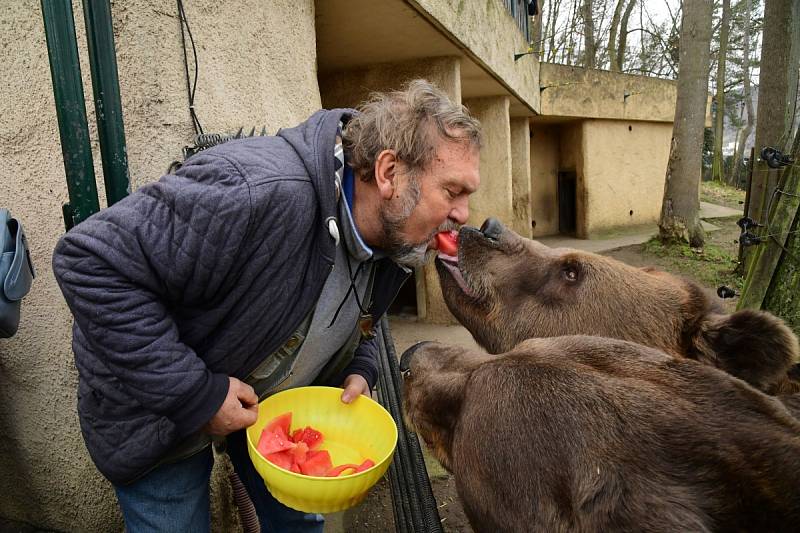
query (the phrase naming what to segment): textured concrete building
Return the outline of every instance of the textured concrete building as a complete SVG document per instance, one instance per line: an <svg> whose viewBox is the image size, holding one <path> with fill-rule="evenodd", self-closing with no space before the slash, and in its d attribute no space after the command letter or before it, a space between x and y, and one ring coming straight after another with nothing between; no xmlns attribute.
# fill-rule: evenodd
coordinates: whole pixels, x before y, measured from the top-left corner
<svg viewBox="0 0 800 533"><path fill-rule="evenodd" d="M483 122L486 143L481 158L482 189L471 199L471 223L479 226L486 216L496 216L527 237L566 232L585 238L623 226L654 223L660 208L674 110L675 88L671 82L538 63L535 55L514 56L529 49L524 0L244 0L234 2L184 0L197 51L199 74L193 106L206 132L228 132L265 125L269 132L298 123L319 107L354 106L372 90L394 88L411 78L426 77L466 106ZM26 227L37 272L32 292L24 301L22 326L14 338L0 341L0 516L45 528L70 531L115 531L123 527L110 485L97 473L84 448L75 411L77 374L71 353L71 318L50 270L52 249L65 230L60 208L68 199L40 4L39 0L14 0L0 10L4 52L0 68L0 207L9 208ZM180 22L173 0L129 0L113 2L112 14L132 188L158 179L194 136L189 110ZM398 302L426 321L445 322L453 320L442 301L434 269L421 268ZM73 2L100 202L104 207L102 171L97 143L81 2ZM219 530L235 530L236 521L228 507L224 462L214 475L215 517Z"/></svg>

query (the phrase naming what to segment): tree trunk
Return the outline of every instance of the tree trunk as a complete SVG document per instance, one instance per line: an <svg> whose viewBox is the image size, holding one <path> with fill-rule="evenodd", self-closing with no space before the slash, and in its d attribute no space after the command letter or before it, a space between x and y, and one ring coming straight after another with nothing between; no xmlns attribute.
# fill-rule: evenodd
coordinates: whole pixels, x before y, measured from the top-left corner
<svg viewBox="0 0 800 533"><path fill-rule="evenodd" d="M743 95L747 117L747 122L737 141L733 165L733 176L737 178L746 145L753 128L754 118L751 91L750 68L750 34L752 9L751 8L750 0L745 0L745 12L743 18L743 60L742 64L743 80ZM734 185L738 185L738 178Z"/></svg>
<svg viewBox="0 0 800 533"><path fill-rule="evenodd" d="M712 179L721 183L724 182L724 174L723 153L725 97L724 92L727 54L728 40L730 24L730 0L723 0L720 26L716 78L716 110L714 132L714 149L712 167Z"/></svg>
<svg viewBox="0 0 800 533"><path fill-rule="evenodd" d="M596 52L596 44L594 38L594 22L592 16L592 0L582 0L581 10L581 14L584 24L584 68L595 68Z"/></svg>
<svg viewBox="0 0 800 533"><path fill-rule="evenodd" d="M624 63L627 45L628 27L628 22L633 9L636 3L636 0L630 0L630 2L626 8L620 23L619 42L616 51L617 56L616 60L620 70L624 70Z"/></svg>
<svg viewBox="0 0 800 533"><path fill-rule="evenodd" d="M531 37L532 41L532 51L540 60L543 51L542 34L542 22L543 12L542 10L545 0L538 0L538 12L533 21Z"/></svg>
<svg viewBox="0 0 800 533"><path fill-rule="evenodd" d="M755 143L755 149L757 156L766 145L784 150L788 139L786 114L789 76L790 53L791 29L792 0L765 0L760 74ZM766 215L767 205L777 178L777 171L769 169L766 163L757 158L754 167L751 189L751 197L748 216L761 223Z"/></svg>
<svg viewBox="0 0 800 533"><path fill-rule="evenodd" d="M612 18L609 30L609 35L607 49L607 53L609 60L609 71L619 72L621 69L621 65L618 61L617 52L617 41L620 21L625 3L625 0L618 0Z"/></svg>
<svg viewBox="0 0 800 533"><path fill-rule="evenodd" d="M661 215L659 223L660 237L663 241L687 242L697 248L704 244L704 234L699 217L699 186L701 171L701 157L708 90L708 74L712 25L713 0L684 0L682 19L679 68L677 84L677 98L671 147L666 176Z"/></svg>
<svg viewBox="0 0 800 533"><path fill-rule="evenodd" d="M738 304L738 308L767 309L787 320L796 328L800 321L800 300L797 289L797 282L800 278L800 240L795 232L798 230L798 215L800 203L800 167L790 166L782 170L780 189L787 194L777 194L768 214L767 232L771 237L765 238L761 244L751 246L754 250L751 255L753 259ZM791 153L794 158L800 157L800 135L795 134Z"/></svg>
<svg viewBox="0 0 800 533"><path fill-rule="evenodd" d="M578 10L578 0L574 0L569 29L568 43L566 52L567 54L565 64L570 65L572 64L572 55L574 51L576 43L575 42L575 37L577 28Z"/></svg>

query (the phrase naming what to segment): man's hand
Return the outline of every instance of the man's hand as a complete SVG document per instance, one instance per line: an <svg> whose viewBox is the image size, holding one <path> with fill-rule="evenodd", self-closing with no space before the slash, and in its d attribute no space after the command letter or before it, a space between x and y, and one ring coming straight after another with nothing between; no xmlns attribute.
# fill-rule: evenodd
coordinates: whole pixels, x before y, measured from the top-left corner
<svg viewBox="0 0 800 533"><path fill-rule="evenodd" d="M356 374L350 374L345 380L342 386L344 390L342 394L341 399L344 403L349 404L361 394L370 397L371 395L369 386L366 380L363 376Z"/></svg>
<svg viewBox="0 0 800 533"><path fill-rule="evenodd" d="M258 398L251 386L229 376L229 389L226 397L222 405L214 416L202 429L210 435L224 436L240 429L248 427L257 421L258 409Z"/></svg>

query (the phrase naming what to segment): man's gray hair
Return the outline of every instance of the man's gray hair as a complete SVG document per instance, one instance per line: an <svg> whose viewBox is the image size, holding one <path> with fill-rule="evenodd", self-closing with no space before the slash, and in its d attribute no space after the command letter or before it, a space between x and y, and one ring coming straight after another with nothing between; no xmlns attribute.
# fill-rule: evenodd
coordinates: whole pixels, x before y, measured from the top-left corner
<svg viewBox="0 0 800 533"><path fill-rule="evenodd" d="M374 164L381 151L389 149L394 150L398 159L404 163L413 177L428 167L434 158L439 140L454 142L477 148L481 147L481 129L479 121L470 115L464 106L452 102L445 93L426 80L418 79L409 82L402 90L385 93L373 93L368 101L358 107L358 113L347 124L343 132L343 143L347 156L347 162L364 181L374 180Z"/></svg>

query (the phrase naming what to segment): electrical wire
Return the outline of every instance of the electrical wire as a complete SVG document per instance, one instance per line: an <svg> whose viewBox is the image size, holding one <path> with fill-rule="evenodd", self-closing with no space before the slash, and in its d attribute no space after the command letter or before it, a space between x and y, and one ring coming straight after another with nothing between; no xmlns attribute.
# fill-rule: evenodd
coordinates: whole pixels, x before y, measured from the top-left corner
<svg viewBox="0 0 800 533"><path fill-rule="evenodd" d="M189 103L189 110L195 134L204 134L203 129L195 110L194 102L199 72L197 52L193 37L185 12L182 0L177 0L177 6L181 28L181 40L184 60L185 74ZM193 55L194 63L194 80L190 83L188 60L186 49L185 33L188 33Z"/></svg>

